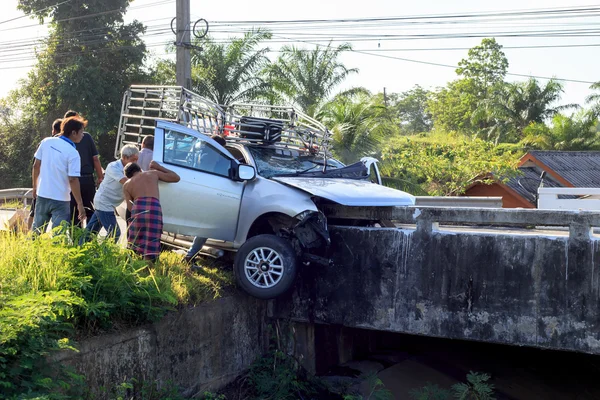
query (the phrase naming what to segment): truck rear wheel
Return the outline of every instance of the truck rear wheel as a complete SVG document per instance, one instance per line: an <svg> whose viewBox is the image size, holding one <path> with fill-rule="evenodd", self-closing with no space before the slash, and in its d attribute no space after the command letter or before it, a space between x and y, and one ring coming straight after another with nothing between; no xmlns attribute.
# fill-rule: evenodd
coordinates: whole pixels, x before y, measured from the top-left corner
<svg viewBox="0 0 600 400"><path fill-rule="evenodd" d="M251 238L244 243L237 252L234 265L236 279L239 286L251 296L262 299L271 299L277 297L287 291L293 284L297 270L297 257L291 244L283 238L269 234L263 234Z"/></svg>

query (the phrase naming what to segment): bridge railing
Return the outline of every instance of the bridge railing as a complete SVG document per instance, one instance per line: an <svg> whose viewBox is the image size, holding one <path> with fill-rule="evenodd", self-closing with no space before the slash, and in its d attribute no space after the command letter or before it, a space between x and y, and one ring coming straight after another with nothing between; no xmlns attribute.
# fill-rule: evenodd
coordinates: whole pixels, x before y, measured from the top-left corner
<svg viewBox="0 0 600 400"><path fill-rule="evenodd" d="M600 226L600 213L588 211L546 210L531 209L473 208L425 207L420 206L404 207L349 207L334 205L329 205L323 208L328 218L364 220L376 221L381 220L392 221L401 224L416 225L417 230L423 232L431 232L439 228L440 224L455 226L476 226L509 227L533 229L537 227L569 227L569 238L589 240L593 236L592 228Z"/></svg>
<svg viewBox="0 0 600 400"><path fill-rule="evenodd" d="M569 188L562 187L558 188L538 188L538 209L553 210L593 210L600 211L600 188ZM576 198L564 198L564 196L580 196Z"/></svg>
<svg viewBox="0 0 600 400"><path fill-rule="evenodd" d="M415 196L415 206L442 207L464 207L487 208L502 208L502 197L466 196Z"/></svg>
<svg viewBox="0 0 600 400"><path fill-rule="evenodd" d="M0 190L0 203L16 200L22 201L24 206L27 206L33 198L32 189L30 188L12 188L10 189L4 189Z"/></svg>

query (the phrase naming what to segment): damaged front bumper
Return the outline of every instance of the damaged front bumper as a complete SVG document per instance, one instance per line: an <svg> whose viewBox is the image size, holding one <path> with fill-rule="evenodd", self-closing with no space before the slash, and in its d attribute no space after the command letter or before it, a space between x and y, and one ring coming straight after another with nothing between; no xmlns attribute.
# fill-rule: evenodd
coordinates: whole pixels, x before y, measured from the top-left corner
<svg viewBox="0 0 600 400"><path fill-rule="evenodd" d="M319 211L307 211L295 217L300 221L292 228L291 233L293 237L297 242L297 249L303 261L308 262L314 262L323 265L330 265L331 261L329 257L329 249L331 242L330 236L325 215Z"/></svg>

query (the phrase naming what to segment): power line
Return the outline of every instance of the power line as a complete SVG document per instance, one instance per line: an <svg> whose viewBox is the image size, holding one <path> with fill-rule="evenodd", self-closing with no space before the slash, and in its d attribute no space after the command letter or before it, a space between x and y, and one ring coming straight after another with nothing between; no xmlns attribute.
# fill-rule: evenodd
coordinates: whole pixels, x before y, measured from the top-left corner
<svg viewBox="0 0 600 400"><path fill-rule="evenodd" d="M8 20L2 21L0 21L0 25L31 16L32 14L36 14L51 8L57 7L68 2L73 1L71 0L65 0L54 5L45 7L41 9L33 11L32 13L17 17Z"/></svg>
<svg viewBox="0 0 600 400"><path fill-rule="evenodd" d="M587 14L600 11L600 6L575 6L577 7L563 8L531 9L526 9L511 11L501 11L478 13L446 14L416 15L412 16L392 17L377 17L355 18L333 19L312 19L290 20L271 20L221 21L209 21L213 24L249 24L258 25L285 24L314 23L322 23L341 22L345 23L371 21L397 21L408 20L431 19L452 19L473 18L507 16L547 15L570 14Z"/></svg>
<svg viewBox="0 0 600 400"><path fill-rule="evenodd" d="M355 53L361 54L384 58L391 59L413 63L457 69L459 67L457 66L447 64L424 61L392 56L361 51L351 50L347 50ZM594 84L595 82L579 80L564 78L558 78L554 77L552 78L540 76L523 74L511 73L506 72L506 75L513 76L531 78L541 79L548 80L553 80L576 83L590 84ZM314 43L298 40L295 41L299 42L315 45L319 47L329 47L318 43ZM283 37L285 39L289 39L284 37Z"/></svg>

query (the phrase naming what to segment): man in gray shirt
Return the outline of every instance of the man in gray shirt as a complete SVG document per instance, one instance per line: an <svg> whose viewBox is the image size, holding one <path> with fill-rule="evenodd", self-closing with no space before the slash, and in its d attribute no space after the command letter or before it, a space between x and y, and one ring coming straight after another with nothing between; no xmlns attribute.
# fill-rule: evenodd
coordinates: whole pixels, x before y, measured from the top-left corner
<svg viewBox="0 0 600 400"><path fill-rule="evenodd" d="M121 233L115 215L115 208L121 204L124 200L123 185L127 180L123 172L124 166L131 162L136 162L138 159L139 152L136 146L132 145L124 145L121 150L121 157L119 160L109 163L105 171L105 176L96 193L94 199L94 204L95 210L91 218L86 227L86 231L84 237L87 237L89 232L98 232L103 226L106 230L109 237L113 237L118 242Z"/></svg>

